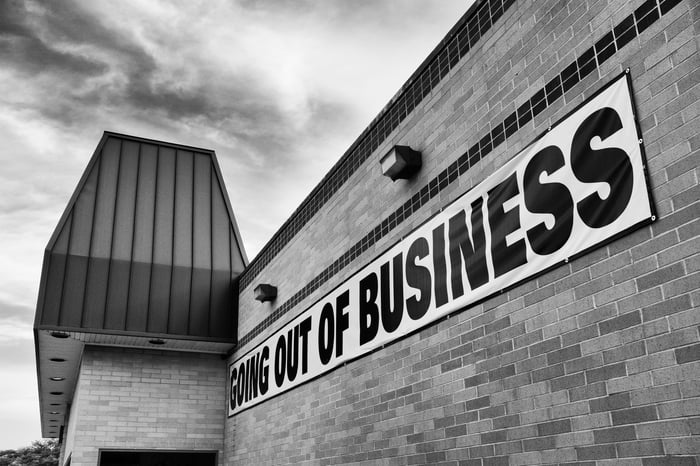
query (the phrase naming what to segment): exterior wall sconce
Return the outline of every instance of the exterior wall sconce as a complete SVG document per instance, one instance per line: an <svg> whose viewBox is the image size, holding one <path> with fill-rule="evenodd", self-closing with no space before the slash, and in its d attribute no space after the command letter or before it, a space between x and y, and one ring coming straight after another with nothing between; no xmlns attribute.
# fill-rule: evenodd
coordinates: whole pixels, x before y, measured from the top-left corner
<svg viewBox="0 0 700 466"><path fill-rule="evenodd" d="M275 286L268 284L260 284L254 288L254 293L255 299L261 302L272 301L276 298L277 294L277 289Z"/></svg>
<svg viewBox="0 0 700 466"><path fill-rule="evenodd" d="M380 162L382 170L382 174L390 178L394 181L397 179L408 179L420 170L422 163L421 153L412 149L408 146L404 146L396 145L385 155L381 158Z"/></svg>

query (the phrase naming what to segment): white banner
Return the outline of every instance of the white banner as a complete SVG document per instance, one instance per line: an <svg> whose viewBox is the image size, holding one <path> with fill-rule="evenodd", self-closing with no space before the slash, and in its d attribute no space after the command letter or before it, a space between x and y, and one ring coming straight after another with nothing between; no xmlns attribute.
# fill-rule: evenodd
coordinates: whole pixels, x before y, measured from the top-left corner
<svg viewBox="0 0 700 466"><path fill-rule="evenodd" d="M643 161L628 84L623 75L580 107L473 189L468 192L235 362L229 366L229 416L297 386L394 340L593 248L652 219L652 208L645 179Z"/></svg>

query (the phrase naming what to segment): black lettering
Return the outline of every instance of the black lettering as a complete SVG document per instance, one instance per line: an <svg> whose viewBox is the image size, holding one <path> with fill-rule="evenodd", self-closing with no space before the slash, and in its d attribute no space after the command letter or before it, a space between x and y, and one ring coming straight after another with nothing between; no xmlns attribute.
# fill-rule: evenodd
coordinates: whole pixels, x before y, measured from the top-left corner
<svg viewBox="0 0 700 466"><path fill-rule="evenodd" d="M359 305L360 317L360 344L362 345L373 340L377 334L379 322L379 311L376 302L378 291L378 282L376 273L371 273L359 281L360 295L360 301Z"/></svg>
<svg viewBox="0 0 700 466"><path fill-rule="evenodd" d="M318 337L319 358L324 365L328 363L332 357L334 342L334 321L333 308L331 303L326 303L323 307L320 317Z"/></svg>
<svg viewBox="0 0 700 466"><path fill-rule="evenodd" d="M420 294L420 298L415 294L406 299L406 309L409 316L412 320L417 320L424 316L429 307L431 299L431 274L429 268L417 264L415 260L425 258L429 253L429 245L427 239L419 237L412 243L407 252L406 265L406 281L409 286L418 290Z"/></svg>
<svg viewBox="0 0 700 466"><path fill-rule="evenodd" d="M390 262L383 263L380 269L381 307L381 318L384 330L388 333L395 331L399 326L402 319L404 299L403 298L403 257L400 252L393 260L393 284L390 278ZM393 310L391 304L391 289L393 289Z"/></svg>
<svg viewBox="0 0 700 466"><path fill-rule="evenodd" d="M554 218L554 226L549 230L544 222L537 225L527 231L527 237L534 252L540 255L547 255L555 252L565 245L571 235L573 224L573 201L570 191L565 185L556 182L540 183L539 179L542 173L551 175L564 166L565 162L563 152L556 146L548 146L538 152L529 162L524 171L523 192L525 206L530 212L538 214L551 214Z"/></svg>
<svg viewBox="0 0 700 466"><path fill-rule="evenodd" d="M302 374L306 374L308 371L308 334L312 327L312 320L311 315L305 319L299 324L301 341L302 343Z"/></svg>
<svg viewBox="0 0 700 466"><path fill-rule="evenodd" d="M520 228L519 209L517 205L508 211L504 211L503 204L517 195L519 191L515 172L488 192L488 209L492 240L491 245L495 278L500 276L527 262L525 240L520 239L507 246L506 237Z"/></svg>
<svg viewBox="0 0 700 466"><path fill-rule="evenodd" d="M249 358L247 362L247 371L248 375L247 380L246 401L254 399L257 395L257 354Z"/></svg>
<svg viewBox="0 0 700 466"><path fill-rule="evenodd" d="M237 386L237 394L236 392L237 400L237 405L242 406L245 401L246 390L245 387L246 380L245 367L245 363L241 363L238 369Z"/></svg>
<svg viewBox="0 0 700 466"><path fill-rule="evenodd" d="M572 140L571 155L572 170L577 179L585 183L595 183L606 182L610 188L610 194L604 199L596 193L590 195L581 200L577 204L578 213L585 224L593 228L601 228L612 223L624 212L630 201L633 187L633 174L632 167L628 154L623 150L615 147L593 150L590 145L591 140L597 136L603 141L618 131L623 127L620 117L614 109L606 107L596 111L583 121L577 130Z"/></svg>
<svg viewBox="0 0 700 466"><path fill-rule="evenodd" d="M483 225L483 216L482 209L483 201L481 196L471 204L471 220L472 226L471 239L466 223L466 214L463 209L449 220L449 246L451 267L452 297L457 298L465 294L462 282L462 265L464 261L470 288L474 290L488 282L488 273L485 250L485 237Z"/></svg>
<svg viewBox="0 0 700 466"><path fill-rule="evenodd" d="M288 332L287 341L287 376L289 381L293 381L296 377L299 365L299 327L295 325L294 329L290 329Z"/></svg>
<svg viewBox="0 0 700 466"><path fill-rule="evenodd" d="M434 285L435 289L435 293L436 307L439 307L448 302L447 289L447 276L445 254L445 245L444 224L442 224L433 230L433 264L435 277L435 281Z"/></svg>
<svg viewBox="0 0 700 466"><path fill-rule="evenodd" d="M335 337L336 358L342 356L343 352L343 332L349 328L349 317L347 313L343 312L349 305L349 289L344 292L336 298Z"/></svg>
<svg viewBox="0 0 700 466"><path fill-rule="evenodd" d="M230 392L229 396L230 400L230 409L235 411L236 405L236 387L237 369L234 367L231 372L230 379Z"/></svg>
<svg viewBox="0 0 700 466"><path fill-rule="evenodd" d="M283 334L279 336L277 341L275 353L275 362L274 366L275 382L277 387L281 387L284 381L285 376L286 362L286 344L285 339Z"/></svg>
<svg viewBox="0 0 700 466"><path fill-rule="evenodd" d="M269 358L269 348L265 345L262 350L261 355L259 359L259 367L258 371L259 375L259 390L261 395L265 395L268 390L269 386L268 380L269 376L269 368L266 363Z"/></svg>

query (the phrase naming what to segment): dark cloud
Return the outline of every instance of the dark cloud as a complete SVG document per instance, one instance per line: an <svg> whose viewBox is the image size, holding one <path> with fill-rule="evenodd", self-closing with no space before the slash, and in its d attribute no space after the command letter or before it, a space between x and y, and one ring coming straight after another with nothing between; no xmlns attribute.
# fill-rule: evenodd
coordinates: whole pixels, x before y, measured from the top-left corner
<svg viewBox="0 0 700 466"><path fill-rule="evenodd" d="M348 104L330 90L320 95L306 88L298 97L302 115L280 102L279 89L268 88L273 84L256 74L255 67L220 67L217 55L193 54L191 46L204 38L189 35L186 29L165 39L159 30L149 30L149 45L128 25L115 20L107 21L108 15L90 8L90 4L73 0L63 0L59 2L19 1L0 2L0 59L24 81L24 88L33 89L34 100L25 107L59 128L69 128L72 132L100 121L105 125L110 121L144 122L140 127L161 127L164 134L178 134L183 128L194 127L218 131L235 143L235 156L247 159L265 159L265 163L275 163L291 157L300 147L299 142L347 125L350 110ZM270 2L244 0L237 3L246 18L270 19L270 25L290 23L302 28L304 24L335 24L347 32L348 24L383 21L389 24L403 16L391 11L398 7L395 1L377 3L369 0L346 2L318 2L310 0ZM175 65L154 54L160 50L177 57L181 47L184 53ZM231 50L221 49L225 53L236 55L239 44L230 44ZM402 8L414 9L421 2L407 1ZM182 28L187 21L174 23L174 28ZM121 131L120 127L108 126L100 128Z"/></svg>
<svg viewBox="0 0 700 466"><path fill-rule="evenodd" d="M407 58L400 50L412 52L419 61L426 55L415 44L426 40L425 28L433 30L436 42L459 16L445 11L450 3L456 11L467 6L460 0L334 0L228 0L213 2L74 0L0 0L0 135L4 143L0 151L0 262L6 267L0 299L0 364L7 402L17 406L23 420L38 408L32 330L43 250L103 130L110 130L216 149L248 253L252 258L401 84L390 84L386 97L369 98L365 89L376 89L384 77L397 74L396 63ZM1 432L6 444L14 433L23 429L18 420L10 418L11 432ZM38 419L30 427L38 433ZM28 403L22 401L28 392L32 398ZM436 20L442 10L442 22Z"/></svg>
<svg viewBox="0 0 700 466"><path fill-rule="evenodd" d="M34 109L47 119L66 126L88 122L102 112L115 110L124 116L149 120L166 119L172 123L196 118L215 128L234 123L229 129L240 138L254 144L254 138L267 137L264 146L275 142L284 131L285 117L267 90L261 87L260 81L242 71L234 76L217 75L215 67L206 63L190 63L196 75L207 74L185 86L178 84L177 75L165 83L156 78L160 71L158 62L137 39L124 31L111 28L76 2L11 2L0 2L0 57L9 68L24 75L25 80L35 78L34 84L45 96ZM106 77L97 84L89 79L95 77ZM52 85L57 86L56 93L46 89Z"/></svg>
<svg viewBox="0 0 700 466"><path fill-rule="evenodd" d="M29 4L11 0L4 2L0 2L0 58L8 67L12 67L25 73L34 74L57 72L64 74L86 76L92 76L104 73L108 65L85 56L56 49L36 34L35 30L30 27L28 21L31 15L27 8Z"/></svg>
<svg viewBox="0 0 700 466"><path fill-rule="evenodd" d="M155 61L131 38L118 31L108 28L100 18L87 12L80 3L70 0L65 0L58 2L40 2L36 0L10 0L0 3L0 13L6 18L0 25L0 36L7 29L7 35L12 36L14 31L21 31L13 35L34 39L53 51L58 52L61 46L70 47L86 45L100 49L109 50L118 57L129 57L131 61L144 63L154 69ZM34 62L36 57L28 56L27 61ZM80 57L86 56L77 54L68 54Z"/></svg>

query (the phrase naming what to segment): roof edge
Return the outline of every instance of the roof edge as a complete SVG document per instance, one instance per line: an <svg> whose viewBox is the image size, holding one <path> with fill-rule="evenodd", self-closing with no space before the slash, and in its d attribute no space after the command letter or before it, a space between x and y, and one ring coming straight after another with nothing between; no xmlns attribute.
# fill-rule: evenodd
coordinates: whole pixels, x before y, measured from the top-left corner
<svg viewBox="0 0 700 466"><path fill-rule="evenodd" d="M109 135L107 132L103 132L101 139L92 155L77 184L49 240L46 247L46 251L51 251L54 247L59 235L63 229L72 209L88 178L90 173L96 162L100 154Z"/></svg>
<svg viewBox="0 0 700 466"><path fill-rule="evenodd" d="M193 146L165 141L126 134L107 130L103 131L103 138L110 136L118 137L118 138L130 140L135 142L160 145L177 149L186 150L209 153L215 153L214 149L209 149Z"/></svg>
<svg viewBox="0 0 700 466"><path fill-rule="evenodd" d="M84 186L90 173L96 162L108 138L113 137L140 143L152 144L176 149L202 153L210 155L221 189L234 233L238 249L244 264L244 271L249 263L236 218L233 211L215 150L192 146L136 136L105 130L98 144L80 178L44 250L51 251L54 247L56 242L68 219L77 198Z"/></svg>
<svg viewBox="0 0 700 466"><path fill-rule="evenodd" d="M239 279L238 278L248 266L249 262L242 239L236 218L235 217L228 194L228 190L226 189L223 177L215 152L212 151L212 163L216 175L219 180L220 185L225 204L228 211L231 224L237 245L243 264L243 269L235 279Z"/></svg>
<svg viewBox="0 0 700 466"><path fill-rule="evenodd" d="M129 331L110 329L101 329L54 325L35 325L34 331L42 331L83 334L96 334L117 336L147 338L170 340L189 341L208 343L213 343L236 344L236 338L212 337L203 337L192 335L186 335L170 333Z"/></svg>
<svg viewBox="0 0 700 466"><path fill-rule="evenodd" d="M250 265L256 262L271 245L281 233L301 211L305 205L311 202L314 197L328 181L333 173L339 170L343 161L362 141L373 128L389 110L413 82L432 62L439 53L456 33L471 17L485 0L475 0L472 4L439 42L398 90L380 110L365 128L344 152L332 167L326 173L320 181L313 187L311 191L281 225L251 260ZM241 275L245 275L247 268Z"/></svg>

